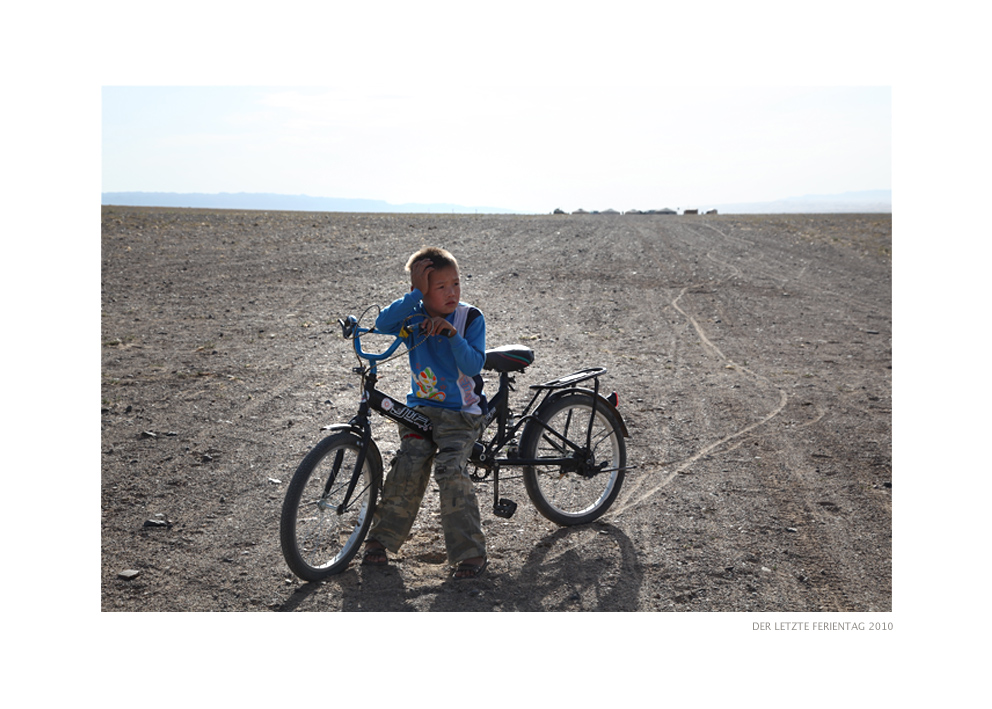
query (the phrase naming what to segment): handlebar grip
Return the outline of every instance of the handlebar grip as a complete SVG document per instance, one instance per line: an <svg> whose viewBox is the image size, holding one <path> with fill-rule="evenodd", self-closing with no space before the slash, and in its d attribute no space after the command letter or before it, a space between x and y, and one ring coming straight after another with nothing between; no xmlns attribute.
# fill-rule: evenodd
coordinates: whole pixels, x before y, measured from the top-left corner
<svg viewBox="0 0 992 709"><path fill-rule="evenodd" d="M454 337L457 332L452 325L451 329L447 329L443 331L443 334L449 338ZM425 326L429 321L424 319L418 326L421 332L422 332L426 329Z"/></svg>
<svg viewBox="0 0 992 709"><path fill-rule="evenodd" d="M353 316L349 316L345 319L338 319L338 322L342 329L343 337L346 339L352 336L358 323L357 319Z"/></svg>

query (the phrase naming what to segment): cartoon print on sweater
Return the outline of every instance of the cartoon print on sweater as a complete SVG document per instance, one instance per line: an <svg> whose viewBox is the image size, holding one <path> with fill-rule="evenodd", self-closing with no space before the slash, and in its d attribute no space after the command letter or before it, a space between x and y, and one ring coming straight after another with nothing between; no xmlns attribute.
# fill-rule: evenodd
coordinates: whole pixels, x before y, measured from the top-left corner
<svg viewBox="0 0 992 709"><path fill-rule="evenodd" d="M430 367L428 367L417 375L417 389L416 394L418 398L424 398L437 401L444 401L445 397L445 393L437 389L437 379Z"/></svg>

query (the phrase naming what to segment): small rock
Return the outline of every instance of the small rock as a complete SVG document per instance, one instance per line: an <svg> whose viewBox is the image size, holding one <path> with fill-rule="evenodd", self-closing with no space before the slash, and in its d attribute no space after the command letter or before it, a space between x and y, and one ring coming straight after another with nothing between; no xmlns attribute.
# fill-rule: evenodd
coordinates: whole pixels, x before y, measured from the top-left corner
<svg viewBox="0 0 992 709"><path fill-rule="evenodd" d="M162 527L169 526L168 520L163 519L147 519L142 526L149 527Z"/></svg>
<svg viewBox="0 0 992 709"><path fill-rule="evenodd" d="M141 572L138 570L130 569L126 569L119 572L118 577L125 580L131 580L139 576Z"/></svg>

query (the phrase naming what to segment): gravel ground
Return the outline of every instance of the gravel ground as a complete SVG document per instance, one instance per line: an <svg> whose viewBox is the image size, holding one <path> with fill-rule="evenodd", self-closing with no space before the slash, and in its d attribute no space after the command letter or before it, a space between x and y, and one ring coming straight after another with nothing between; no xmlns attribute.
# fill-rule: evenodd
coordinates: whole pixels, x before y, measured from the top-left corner
<svg viewBox="0 0 992 709"><path fill-rule="evenodd" d="M102 216L101 601L102 611L892 611L892 284L890 215L770 215L714 216L560 215L528 216L349 214L104 207ZM426 243L454 251L461 265L463 299L486 312L489 347L520 342L535 349L537 360L518 380L518 390L589 365L608 367L603 386L616 391L631 435L627 442L631 470L618 500L599 521L583 527L559 528L536 513L519 481L509 481L501 492L520 503L515 517L503 520L482 507L492 565L478 581L448 581L434 489L429 492L411 539L387 569L353 566L322 584L295 579L282 559L278 536L280 506L292 471L328 424L348 421L358 404L354 359L335 319L389 302L409 288L403 268L407 255ZM381 388L398 397L409 387L403 359L386 366ZM374 429L384 456L397 447L394 426L382 421ZM479 483L480 500L490 500L489 484Z"/></svg>

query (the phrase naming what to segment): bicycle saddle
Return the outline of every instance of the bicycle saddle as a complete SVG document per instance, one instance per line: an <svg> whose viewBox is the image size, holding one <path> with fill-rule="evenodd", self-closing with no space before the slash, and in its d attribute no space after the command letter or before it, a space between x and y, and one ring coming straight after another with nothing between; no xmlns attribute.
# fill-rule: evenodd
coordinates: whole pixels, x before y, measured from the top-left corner
<svg viewBox="0 0 992 709"><path fill-rule="evenodd" d="M522 345L506 345L493 349L487 350L484 369L500 372L522 371L534 361L534 351Z"/></svg>

